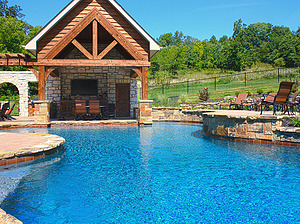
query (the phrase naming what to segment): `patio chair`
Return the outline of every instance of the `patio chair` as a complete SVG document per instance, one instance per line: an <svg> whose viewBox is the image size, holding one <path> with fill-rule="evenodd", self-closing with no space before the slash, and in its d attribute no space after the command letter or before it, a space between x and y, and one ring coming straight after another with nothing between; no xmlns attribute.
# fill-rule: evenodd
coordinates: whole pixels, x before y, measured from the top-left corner
<svg viewBox="0 0 300 224"><path fill-rule="evenodd" d="M277 93L269 93L267 97L255 106L258 108L260 108L261 114L260 112L261 116L263 111L263 106L265 106L265 108L269 108L269 106L274 104L275 96L276 98Z"/></svg>
<svg viewBox="0 0 300 224"><path fill-rule="evenodd" d="M297 91L289 98L288 103L288 107L289 107L291 112L294 113L294 111L299 111L299 101L298 96L300 93L300 91Z"/></svg>
<svg viewBox="0 0 300 224"><path fill-rule="evenodd" d="M111 118L115 118L116 116L115 111L116 109L115 104L110 104L112 103L108 104L108 117Z"/></svg>
<svg viewBox="0 0 300 224"><path fill-rule="evenodd" d="M285 82L281 82L280 85L279 89L274 101L273 108L273 115L275 115L278 110L280 110L285 114L287 111L289 116L290 115L289 110L288 101L289 95L293 86L294 82L289 82L283 81Z"/></svg>
<svg viewBox="0 0 300 224"><path fill-rule="evenodd" d="M9 108L9 101L8 103L4 103L2 107L0 115L0 119L2 120L6 119L5 112L6 114L6 112Z"/></svg>
<svg viewBox="0 0 300 224"><path fill-rule="evenodd" d="M15 103L10 109L9 106L6 110L6 111L4 115L5 119L11 120L15 120L15 118L11 117L11 113L13 110L15 106Z"/></svg>
<svg viewBox="0 0 300 224"><path fill-rule="evenodd" d="M102 116L100 109L100 101L98 100L89 100L89 115L94 119L100 119Z"/></svg>
<svg viewBox="0 0 300 224"><path fill-rule="evenodd" d="M85 119L86 114L87 116L87 112L86 101L85 100L75 100L75 120L84 119Z"/></svg>
<svg viewBox="0 0 300 224"><path fill-rule="evenodd" d="M245 105L247 104L245 102L248 95L248 93L240 93L234 103L233 102L230 106L230 109L232 105L233 107L234 105L235 109L241 108L239 109L243 109L244 106L251 106L253 104L249 104Z"/></svg>

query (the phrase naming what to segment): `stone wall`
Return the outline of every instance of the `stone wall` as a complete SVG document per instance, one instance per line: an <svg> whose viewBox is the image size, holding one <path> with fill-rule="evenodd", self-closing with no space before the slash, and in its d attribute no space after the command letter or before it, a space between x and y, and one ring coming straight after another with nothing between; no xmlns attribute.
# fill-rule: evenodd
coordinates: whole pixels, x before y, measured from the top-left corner
<svg viewBox="0 0 300 224"><path fill-rule="evenodd" d="M226 115L210 113L205 113L207 114L203 114L203 128L205 133L212 136L235 140L247 141L248 142L260 143L275 144L291 146L300 146L300 128L288 127L282 127L282 116L258 115L252 116L230 115Z"/></svg>
<svg viewBox="0 0 300 224"><path fill-rule="evenodd" d="M19 92L19 108L20 112L19 115L23 117L28 117L28 101L30 100L29 91L29 83L32 82L37 82L36 76L31 72L27 71L13 71L5 72L1 71L0 74L0 86L5 83L10 83L16 86Z"/></svg>
<svg viewBox="0 0 300 224"><path fill-rule="evenodd" d="M227 115L208 113L203 115L203 126L205 133L213 136L229 138L249 139L256 140L263 140L274 141L274 134L271 128L281 125L281 122L277 118L277 116L251 116Z"/></svg>
<svg viewBox="0 0 300 224"><path fill-rule="evenodd" d="M98 96L71 96L71 79L98 79L98 95L108 99L109 103L116 104L116 83L130 83L130 94L131 116L133 116L133 108L138 108L137 95L137 79L130 78L131 70L126 68L120 67L63 67L58 70L59 78L49 77L47 81L47 100L54 101L59 105L59 101L62 99L84 99L86 100L98 98ZM86 59L84 55L76 48L75 48L67 55L66 59ZM125 59L119 52L113 49L103 58L116 59ZM99 52L104 49L107 45L99 45ZM84 45L87 50L91 50L91 45L86 45Z"/></svg>
<svg viewBox="0 0 300 224"><path fill-rule="evenodd" d="M208 111L194 111L183 108L177 107L179 108L163 107L154 107L152 111L152 115L154 123L155 122L182 122L201 123L202 121L202 113Z"/></svg>

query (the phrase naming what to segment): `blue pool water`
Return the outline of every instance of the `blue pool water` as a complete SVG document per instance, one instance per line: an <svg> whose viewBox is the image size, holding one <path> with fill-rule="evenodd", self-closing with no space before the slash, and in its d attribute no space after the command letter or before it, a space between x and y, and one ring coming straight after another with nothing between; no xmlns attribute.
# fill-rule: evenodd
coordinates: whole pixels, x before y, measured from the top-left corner
<svg viewBox="0 0 300 224"><path fill-rule="evenodd" d="M216 139L203 135L202 126L181 124L156 124L152 127L114 127L30 129L17 130L21 132L45 132L62 136L66 139L63 150L58 154L23 165L16 165L6 169L0 168L0 178L6 183L10 182L6 178L12 176L11 181L16 188L12 191L4 191L8 194L1 204L0 207L25 223L167 223L300 223L300 153L299 148L242 143Z"/></svg>

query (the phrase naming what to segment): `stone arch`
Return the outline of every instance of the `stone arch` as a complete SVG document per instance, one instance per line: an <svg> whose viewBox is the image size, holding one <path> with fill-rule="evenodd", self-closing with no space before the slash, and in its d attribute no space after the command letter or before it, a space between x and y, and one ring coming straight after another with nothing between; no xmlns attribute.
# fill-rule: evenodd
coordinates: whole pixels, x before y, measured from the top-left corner
<svg viewBox="0 0 300 224"><path fill-rule="evenodd" d="M20 113L19 115L23 117L28 117L28 111L29 91L29 82L37 82L36 76L31 72L27 71L1 71L0 74L0 86L5 83L10 83L16 86L19 92L19 101Z"/></svg>

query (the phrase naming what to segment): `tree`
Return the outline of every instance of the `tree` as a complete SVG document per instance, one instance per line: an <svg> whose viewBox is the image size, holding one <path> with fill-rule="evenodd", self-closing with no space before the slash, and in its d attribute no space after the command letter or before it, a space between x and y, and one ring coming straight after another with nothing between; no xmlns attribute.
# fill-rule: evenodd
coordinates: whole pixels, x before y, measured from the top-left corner
<svg viewBox="0 0 300 224"><path fill-rule="evenodd" d="M174 39L172 33L168 33L161 35L157 40L158 44L162 47L166 47L174 45Z"/></svg>
<svg viewBox="0 0 300 224"><path fill-rule="evenodd" d="M25 15L21 13L22 10L20 6L16 5L8 7L8 1L6 0L0 0L0 17L12 17L22 19L24 16Z"/></svg>

